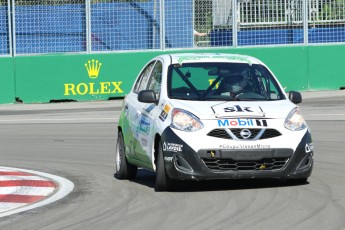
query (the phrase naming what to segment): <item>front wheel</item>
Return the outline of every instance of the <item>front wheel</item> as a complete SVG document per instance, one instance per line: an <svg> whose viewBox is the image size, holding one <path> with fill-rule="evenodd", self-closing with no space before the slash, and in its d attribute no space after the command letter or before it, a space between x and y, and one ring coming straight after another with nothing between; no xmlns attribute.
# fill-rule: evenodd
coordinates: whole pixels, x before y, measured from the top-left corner
<svg viewBox="0 0 345 230"><path fill-rule="evenodd" d="M114 174L117 179L128 179L130 180L135 178L137 173L138 168L132 164L128 163L125 154L125 148L123 136L121 131L118 131L118 136L116 148L115 163L115 174Z"/></svg>
<svg viewBox="0 0 345 230"><path fill-rule="evenodd" d="M157 152L158 150L156 165L156 178L155 191L168 191L172 189L173 185L173 180L170 179L166 173L164 161L163 151L161 142L160 141Z"/></svg>

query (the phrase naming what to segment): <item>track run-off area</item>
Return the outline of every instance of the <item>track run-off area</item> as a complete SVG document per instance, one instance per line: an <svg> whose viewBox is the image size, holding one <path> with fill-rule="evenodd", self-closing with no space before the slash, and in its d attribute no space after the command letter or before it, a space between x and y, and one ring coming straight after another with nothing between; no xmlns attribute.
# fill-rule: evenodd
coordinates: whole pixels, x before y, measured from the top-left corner
<svg viewBox="0 0 345 230"><path fill-rule="evenodd" d="M153 190L155 173L139 169L137 178L133 181L119 181L114 178L115 149L117 136L117 124L122 100L89 102L25 105L27 104L0 105L0 169L21 169L22 174L29 174L33 177L58 183L56 178L49 178L50 174L71 182L70 191L67 196L44 205L10 215L0 216L0 230L53 229L105 229L220 229L328 229L345 229L345 144L344 139L345 117L345 91L302 92L304 100L299 106L312 132L315 153L313 172L307 184L289 184L285 181L277 180L232 180L193 182L179 182L176 191L158 193ZM52 191L51 198L56 193Z"/></svg>

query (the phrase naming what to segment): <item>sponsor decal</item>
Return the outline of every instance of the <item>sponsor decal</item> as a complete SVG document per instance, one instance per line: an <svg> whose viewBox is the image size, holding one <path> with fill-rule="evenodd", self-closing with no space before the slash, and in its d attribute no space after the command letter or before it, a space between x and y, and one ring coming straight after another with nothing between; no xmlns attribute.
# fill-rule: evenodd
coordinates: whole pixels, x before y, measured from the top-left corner
<svg viewBox="0 0 345 230"><path fill-rule="evenodd" d="M145 108L145 110L148 114L149 113L154 109L155 105L156 104L152 104L150 105Z"/></svg>
<svg viewBox="0 0 345 230"><path fill-rule="evenodd" d="M107 94L111 94L122 93L124 92L121 87L122 83L123 82L120 81L116 82L101 82L97 83L91 82L82 82L77 84L69 83L64 84L64 96L75 95L90 95ZM89 78L93 80L98 78L102 65L103 64L96 60L93 59L84 64L87 71Z"/></svg>
<svg viewBox="0 0 345 230"><path fill-rule="evenodd" d="M163 111L168 114L171 108L167 103L164 107Z"/></svg>
<svg viewBox="0 0 345 230"><path fill-rule="evenodd" d="M170 112L171 108L171 106L164 102L161 106L162 110L162 111L159 117L161 121L162 119L163 123L165 121L167 117L169 112Z"/></svg>
<svg viewBox="0 0 345 230"><path fill-rule="evenodd" d="M100 62L97 60L92 59L92 61L88 60L88 63L85 63L85 67L87 71L90 78L93 79L97 78L99 74L101 66L102 66L102 63L98 63Z"/></svg>
<svg viewBox="0 0 345 230"><path fill-rule="evenodd" d="M143 118L140 121L140 123L138 127L138 132L141 133L148 134L150 130L150 123L148 122Z"/></svg>
<svg viewBox="0 0 345 230"><path fill-rule="evenodd" d="M179 58L178 60L179 64L181 64L185 61L190 61L208 59L225 59L233 61L233 60L238 61L244 62L250 64L248 65L252 65L252 64L251 60L245 57L240 57L233 55L223 55L219 54L218 56L201 55L193 56L184 56Z"/></svg>
<svg viewBox="0 0 345 230"><path fill-rule="evenodd" d="M253 126L267 127L267 120L263 119L223 119L221 120L217 120L218 124L218 127L255 127Z"/></svg>
<svg viewBox="0 0 345 230"><path fill-rule="evenodd" d="M148 140L146 138L142 137L141 140L141 144L146 147L148 142Z"/></svg>
<svg viewBox="0 0 345 230"><path fill-rule="evenodd" d="M173 157L164 157L164 161L168 162L172 162L173 161Z"/></svg>
<svg viewBox="0 0 345 230"><path fill-rule="evenodd" d="M163 145L163 151L176 152L174 153L181 152L182 152L183 145L174 143L168 143L164 142Z"/></svg>
<svg viewBox="0 0 345 230"><path fill-rule="evenodd" d="M305 150L306 153L309 153L313 151L313 144L311 143L307 144L309 143L306 143Z"/></svg>
<svg viewBox="0 0 345 230"><path fill-rule="evenodd" d="M164 110L163 110L160 115L159 117L161 121L162 119L163 123L166 119L168 115Z"/></svg>
<svg viewBox="0 0 345 230"><path fill-rule="evenodd" d="M226 144L222 144L218 146L220 147L218 148L225 149L265 149L270 148L270 145L266 144L242 144L234 145Z"/></svg>
<svg viewBox="0 0 345 230"><path fill-rule="evenodd" d="M250 108L252 107L242 107L239 105L235 105L233 106L224 108L224 112L252 112L254 111Z"/></svg>

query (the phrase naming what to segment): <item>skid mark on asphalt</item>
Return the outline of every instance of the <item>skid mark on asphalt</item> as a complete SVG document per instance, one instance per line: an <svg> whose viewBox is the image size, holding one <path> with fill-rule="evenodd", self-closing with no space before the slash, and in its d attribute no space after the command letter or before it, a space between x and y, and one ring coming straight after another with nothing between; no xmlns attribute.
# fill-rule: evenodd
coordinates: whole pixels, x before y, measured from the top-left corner
<svg viewBox="0 0 345 230"><path fill-rule="evenodd" d="M29 170L5 167L0 167L0 217L11 215L17 213L38 207L48 204L62 198L71 192L74 187L73 183L68 180L67 179L50 174Z"/></svg>

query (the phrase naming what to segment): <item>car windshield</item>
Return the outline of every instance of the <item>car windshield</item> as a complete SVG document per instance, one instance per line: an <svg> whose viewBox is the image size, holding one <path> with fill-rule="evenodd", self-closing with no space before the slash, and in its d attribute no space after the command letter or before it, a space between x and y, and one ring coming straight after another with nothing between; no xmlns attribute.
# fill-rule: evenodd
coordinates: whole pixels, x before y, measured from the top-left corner
<svg viewBox="0 0 345 230"><path fill-rule="evenodd" d="M191 100L204 101L213 100L220 101L243 100L280 100L285 99L285 95L280 89L277 83L271 74L264 66L256 64L236 63L189 63L185 64L174 64L169 67L168 76L168 95L170 99Z"/></svg>

